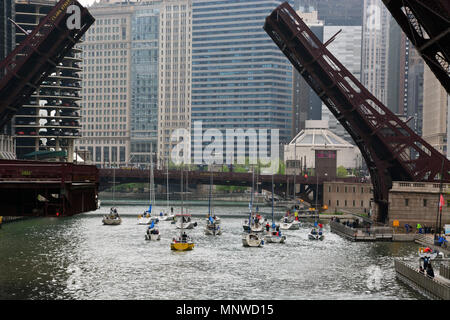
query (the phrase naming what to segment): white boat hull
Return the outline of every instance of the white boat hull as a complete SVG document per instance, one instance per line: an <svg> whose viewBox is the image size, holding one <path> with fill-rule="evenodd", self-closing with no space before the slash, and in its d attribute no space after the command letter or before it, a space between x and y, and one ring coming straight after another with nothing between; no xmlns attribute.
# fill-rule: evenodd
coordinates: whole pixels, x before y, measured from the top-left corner
<svg viewBox="0 0 450 320"><path fill-rule="evenodd" d="M104 217L102 220L103 224L106 225L120 225L122 221L121 218L114 218Z"/></svg>
<svg viewBox="0 0 450 320"><path fill-rule="evenodd" d="M290 223L280 223L280 229L285 230L298 230L300 227L300 223L298 221L294 221Z"/></svg>
<svg viewBox="0 0 450 320"><path fill-rule="evenodd" d="M175 216L173 215L161 215L163 216L159 216L159 220L162 221L171 221L173 220Z"/></svg>
<svg viewBox="0 0 450 320"><path fill-rule="evenodd" d="M192 222L184 222L183 225L183 229L193 229L196 225L196 223L195 223L191 221ZM181 222L177 222L176 228L178 229L182 229L181 224Z"/></svg>
<svg viewBox="0 0 450 320"><path fill-rule="evenodd" d="M138 224L141 225L149 225L151 223L151 219L149 218L138 218Z"/></svg>
<svg viewBox="0 0 450 320"><path fill-rule="evenodd" d="M266 235L265 237L265 241L268 243L285 243L286 239L286 236Z"/></svg>
<svg viewBox="0 0 450 320"><path fill-rule="evenodd" d="M161 239L161 235L159 234L146 234L145 237L146 240L156 241Z"/></svg>
<svg viewBox="0 0 450 320"><path fill-rule="evenodd" d="M263 232L264 230L264 226L261 224L256 224L258 225L252 224L250 228L251 231L254 232ZM243 226L244 231L249 231L249 228L248 223L244 223Z"/></svg>
<svg viewBox="0 0 450 320"><path fill-rule="evenodd" d="M205 230L205 235L220 235L222 234L222 230L216 226L216 228L210 225L206 225Z"/></svg>
<svg viewBox="0 0 450 320"><path fill-rule="evenodd" d="M324 240L324 235L322 234L323 235L318 235L308 234L308 238L311 240Z"/></svg>
<svg viewBox="0 0 450 320"><path fill-rule="evenodd" d="M261 247L264 245L264 241L260 235L252 233L242 234L242 242L244 247Z"/></svg>

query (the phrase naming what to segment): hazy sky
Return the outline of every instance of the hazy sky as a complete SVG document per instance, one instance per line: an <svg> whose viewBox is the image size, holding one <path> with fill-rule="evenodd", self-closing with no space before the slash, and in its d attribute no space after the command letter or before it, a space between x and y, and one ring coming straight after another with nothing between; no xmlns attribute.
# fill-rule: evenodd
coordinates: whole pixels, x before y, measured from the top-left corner
<svg viewBox="0 0 450 320"><path fill-rule="evenodd" d="M97 0L78 0L80 4L84 5L82 6L90 5Z"/></svg>

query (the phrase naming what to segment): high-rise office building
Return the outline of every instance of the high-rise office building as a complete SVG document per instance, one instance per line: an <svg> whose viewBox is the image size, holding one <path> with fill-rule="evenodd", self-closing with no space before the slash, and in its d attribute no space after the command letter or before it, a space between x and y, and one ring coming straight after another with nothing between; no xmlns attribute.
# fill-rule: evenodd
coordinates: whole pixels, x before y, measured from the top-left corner
<svg viewBox="0 0 450 320"><path fill-rule="evenodd" d="M90 151L95 164L142 165L147 166L150 162L150 153L154 154L152 160L165 163L171 148L170 138L173 130L179 128L190 129L190 89L191 55L190 38L191 9L190 0L160 0L132 1L104 0L88 8L96 21L86 34L84 44L84 60L83 81L87 84L83 94L83 137L76 147Z"/></svg>
<svg viewBox="0 0 450 320"><path fill-rule="evenodd" d="M442 154L447 155L447 130L448 122L447 124L449 101L449 96L444 88L437 79L432 71L425 64L424 69L423 100L423 117L422 138L426 141Z"/></svg>
<svg viewBox="0 0 450 320"><path fill-rule="evenodd" d="M10 52L15 48L15 27L8 19L15 20L15 11L14 0L5 0L0 3L0 61L7 57ZM0 159L13 159L16 157L15 148L15 141L12 135L11 122L10 122L0 129Z"/></svg>
<svg viewBox="0 0 450 320"><path fill-rule="evenodd" d="M418 135L422 136L423 108L423 98L424 66L424 62L417 50L413 48L409 53L409 60L408 83L408 95L407 99L408 109L407 114L408 118L412 117L408 124Z"/></svg>
<svg viewBox="0 0 450 320"><path fill-rule="evenodd" d="M324 41L328 41L333 36L340 31L335 40L330 43L327 48L360 82L361 74L361 26L324 26ZM348 142L354 144L354 142L349 133L344 129L325 104L322 104L322 120L328 120L329 124L329 129L334 133Z"/></svg>
<svg viewBox="0 0 450 320"><path fill-rule="evenodd" d="M363 0L347 0L343 1L331 0L294 0L294 6L295 10L303 11L306 9L311 7L318 11L318 19L325 22L323 23L327 26L361 26L363 17Z"/></svg>
<svg viewBox="0 0 450 320"><path fill-rule="evenodd" d="M387 90L388 82L387 78L388 70L389 32L390 13L384 5L381 0L364 0L364 6L362 32L362 51L361 74L361 82L379 101L386 105L387 103Z"/></svg>
<svg viewBox="0 0 450 320"><path fill-rule="evenodd" d="M278 129L280 143L287 143L291 135L292 103L292 67L290 63L263 29L265 19L283 0L248 0L244 1L234 0L227 1L193 0L192 67L192 125L201 121L203 131L210 129L218 129L224 136L227 129L257 130L264 129ZM250 155L246 146L245 154ZM194 149L194 157L199 156ZM193 144L200 143L199 140L195 140ZM198 139L196 134L192 139Z"/></svg>
<svg viewBox="0 0 450 320"><path fill-rule="evenodd" d="M10 22L8 18L15 20L15 11L14 0L5 0L0 3L0 60L2 60L12 51L15 46L15 39L14 37L15 33L15 29L14 25Z"/></svg>
<svg viewBox="0 0 450 320"><path fill-rule="evenodd" d="M179 141L172 141L171 138L175 130L184 129L189 132L191 125L191 74L192 62L191 58L192 52L192 0L167 0L162 3L160 16L159 79L159 103L158 126L158 164L160 167L166 164L171 158L172 146ZM190 145L190 139L186 142Z"/></svg>
<svg viewBox="0 0 450 320"><path fill-rule="evenodd" d="M131 56L130 65L131 69L130 80L131 99L130 110L130 163L146 164L150 163L150 153L155 154L157 150L158 102L158 77L159 55L160 2L154 2L145 2L140 5L135 6L133 14L131 18Z"/></svg>
<svg viewBox="0 0 450 320"><path fill-rule="evenodd" d="M295 68L293 70L293 100L292 127L291 136L292 138L298 134L301 130L305 129L305 120L322 120L322 101ZM303 11L297 11L297 13L304 21L311 30L318 38L320 41L324 41L324 23L318 19L317 11L311 10L314 8L304 8Z"/></svg>
<svg viewBox="0 0 450 320"><path fill-rule="evenodd" d="M130 135L131 95L131 67L132 51L131 22L133 18L133 6L129 4L115 3L110 4L105 1L95 4L88 9L96 21L86 33L81 46L83 50L82 56L83 60L82 65L83 69L82 76L82 137L75 146L81 150L89 150L92 156L93 163L100 165L107 165L116 164L123 165L130 162L130 151L131 139Z"/></svg>
<svg viewBox="0 0 450 320"><path fill-rule="evenodd" d="M71 50L55 68L48 78L41 84L31 96L29 102L24 104L18 111L13 120L13 129L15 137L17 157L27 159L43 159L48 158L71 162L74 158L74 141L80 137L80 126L79 122L80 116L80 80L79 73L81 69L79 64L81 60L75 55L80 53L79 47L75 46ZM15 0L15 22L22 28L16 30L16 45L20 44L26 37L29 31L33 30L40 22L53 8L57 2L56 0Z"/></svg>

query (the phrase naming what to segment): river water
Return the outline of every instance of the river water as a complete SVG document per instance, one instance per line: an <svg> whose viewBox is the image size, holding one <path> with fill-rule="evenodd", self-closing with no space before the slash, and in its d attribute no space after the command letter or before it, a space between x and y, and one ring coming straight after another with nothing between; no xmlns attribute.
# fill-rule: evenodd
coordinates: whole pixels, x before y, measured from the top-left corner
<svg viewBox="0 0 450 320"><path fill-rule="evenodd" d="M105 206L96 211L70 217L29 219L4 225L0 232L0 299L192 299L252 299L424 299L395 278L393 258L414 258L418 245L411 243L392 243L388 242L368 243L350 242L331 232L325 219L325 241L310 241L307 236L313 222L304 222L299 230L286 231L287 239L286 244L267 244L262 248L247 248L242 246L241 240L243 216L248 208L244 206L216 206L215 213L222 218L222 236L205 236L203 232L207 207L198 205L189 207L198 225L195 229L186 231L195 239L195 250L187 252L174 252L170 250L170 240L180 232L169 222L158 223L162 237L161 241L153 242L144 240L146 226L137 224L137 215L146 209L145 205L119 205L118 210L123 220L120 226L103 226L101 220L103 214L109 212L109 206ZM265 216L271 219L270 208L264 207Z"/></svg>

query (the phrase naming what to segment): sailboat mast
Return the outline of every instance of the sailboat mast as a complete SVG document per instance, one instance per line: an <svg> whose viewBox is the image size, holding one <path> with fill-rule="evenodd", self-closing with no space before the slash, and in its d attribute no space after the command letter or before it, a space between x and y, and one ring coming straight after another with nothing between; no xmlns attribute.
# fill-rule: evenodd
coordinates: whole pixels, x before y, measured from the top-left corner
<svg viewBox="0 0 450 320"><path fill-rule="evenodd" d="M113 207L115 207L115 166L113 169Z"/></svg>
<svg viewBox="0 0 450 320"><path fill-rule="evenodd" d="M208 210L208 215L211 216L211 203L212 187L212 170L210 166L210 182L209 193Z"/></svg>
<svg viewBox="0 0 450 320"><path fill-rule="evenodd" d="M251 228L251 220L253 204L254 187L254 167L252 167L252 186L251 195L250 206L249 223L249 228Z"/></svg>
<svg viewBox="0 0 450 320"><path fill-rule="evenodd" d="M183 228L184 217L183 214L183 205L184 207L183 198L183 166L181 169L181 180L180 184L181 200L181 222L180 237L182 236Z"/></svg>
<svg viewBox="0 0 450 320"><path fill-rule="evenodd" d="M188 213L188 206L189 208L188 201L188 179L189 169L190 169L188 164L188 167L186 173L186 210L185 210L187 215Z"/></svg>
<svg viewBox="0 0 450 320"><path fill-rule="evenodd" d="M272 171L272 226L274 223L274 176Z"/></svg>
<svg viewBox="0 0 450 320"><path fill-rule="evenodd" d="M169 165L169 161L167 159L166 174L166 188L167 198L167 202L166 207L167 205L167 211L169 208L169 174L168 169Z"/></svg>

